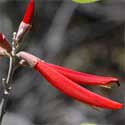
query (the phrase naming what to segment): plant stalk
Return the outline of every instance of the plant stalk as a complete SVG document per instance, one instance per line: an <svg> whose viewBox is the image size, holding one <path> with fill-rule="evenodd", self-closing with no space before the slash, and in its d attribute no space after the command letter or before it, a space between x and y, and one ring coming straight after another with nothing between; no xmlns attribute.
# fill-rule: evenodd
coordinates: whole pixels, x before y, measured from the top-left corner
<svg viewBox="0 0 125 125"><path fill-rule="evenodd" d="M8 54L9 60L9 67L7 76L6 80L5 78L2 79L2 83L4 88L4 91L2 99L0 105L0 125L2 125L3 117L6 112L6 106L10 92L12 83L11 82L13 76L14 70L14 68L16 64L15 62L16 58L15 59L16 55L15 57L17 49L15 44L15 40L16 34L14 31L13 35L12 50L11 54L12 55Z"/></svg>

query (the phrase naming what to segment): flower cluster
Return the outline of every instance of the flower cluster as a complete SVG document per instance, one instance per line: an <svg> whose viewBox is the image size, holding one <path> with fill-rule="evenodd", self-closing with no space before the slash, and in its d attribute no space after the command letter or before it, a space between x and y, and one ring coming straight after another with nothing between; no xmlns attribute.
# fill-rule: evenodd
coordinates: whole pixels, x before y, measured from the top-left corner
<svg viewBox="0 0 125 125"><path fill-rule="evenodd" d="M33 68L40 72L43 77L51 84L59 90L65 94L77 100L85 103L91 106L95 106L114 110L121 109L123 105L121 103L111 100L107 98L94 93L81 86L80 84L98 86L96 85L102 86L106 86L106 87L110 84L115 82L116 83L119 85L119 80L116 78L112 77L108 77L98 76L90 74L80 72L73 70L60 66L48 63L42 60L37 57L26 52L21 51L21 52L16 53L16 55L23 63L19 63L22 65L24 65L24 63L32 68ZM27 9L24 17L22 22L21 22L17 32L14 38L14 42L15 42L17 48L20 47L20 44L25 34L31 27L32 19L34 12L34 0L30 0L30 2ZM8 41L2 33L0 33L0 55L8 55L13 56L12 51L12 49Z"/></svg>

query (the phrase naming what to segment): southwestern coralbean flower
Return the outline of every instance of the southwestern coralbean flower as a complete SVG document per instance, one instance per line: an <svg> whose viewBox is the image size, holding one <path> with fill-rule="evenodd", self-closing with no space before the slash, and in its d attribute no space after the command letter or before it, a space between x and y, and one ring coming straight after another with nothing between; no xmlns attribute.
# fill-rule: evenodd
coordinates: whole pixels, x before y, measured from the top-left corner
<svg viewBox="0 0 125 125"><path fill-rule="evenodd" d="M0 55L7 55L10 54L12 49L11 46L6 38L5 38L4 34L0 33ZM8 53L9 54L7 54L7 53Z"/></svg>
<svg viewBox="0 0 125 125"><path fill-rule="evenodd" d="M30 0L30 2L25 13L23 20L20 24L20 26L19 26L15 40L17 43L21 41L21 40L24 36L25 34L31 27L32 18L34 13L34 0Z"/></svg>
<svg viewBox="0 0 125 125"><path fill-rule="evenodd" d="M26 61L29 65L41 73L51 84L62 92L71 97L87 104L92 105L90 106L95 106L103 108L112 109L114 110L121 109L123 105L122 104L111 100L107 98L101 96L90 91L83 87L82 87L76 83L78 79L74 81L72 78L72 80L68 77L55 68L51 65L36 57L28 53L24 52L20 52L16 55ZM109 80L107 84L108 84L110 80ZM93 81L96 82L96 81L97 80ZM64 73L64 70L63 71ZM74 75L75 77L75 74ZM91 80L91 77L90 78ZM98 77L97 78L98 80Z"/></svg>

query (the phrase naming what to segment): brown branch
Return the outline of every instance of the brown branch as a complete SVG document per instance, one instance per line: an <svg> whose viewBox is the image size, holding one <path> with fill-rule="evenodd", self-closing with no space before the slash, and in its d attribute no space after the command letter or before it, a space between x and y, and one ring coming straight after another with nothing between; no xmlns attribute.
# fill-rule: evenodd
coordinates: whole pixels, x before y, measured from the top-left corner
<svg viewBox="0 0 125 125"><path fill-rule="evenodd" d="M12 55L8 54L9 60L9 67L7 76L6 80L4 77L2 80L2 84L4 88L4 91L2 99L0 106L0 125L2 124L3 117L6 111L6 106L10 92L12 83L11 82L13 76L14 70L14 68L16 65L15 61L16 57L15 59L16 55L15 57L17 49L16 47L14 39L15 40L16 33L14 33L13 36L12 49L12 53L11 51Z"/></svg>

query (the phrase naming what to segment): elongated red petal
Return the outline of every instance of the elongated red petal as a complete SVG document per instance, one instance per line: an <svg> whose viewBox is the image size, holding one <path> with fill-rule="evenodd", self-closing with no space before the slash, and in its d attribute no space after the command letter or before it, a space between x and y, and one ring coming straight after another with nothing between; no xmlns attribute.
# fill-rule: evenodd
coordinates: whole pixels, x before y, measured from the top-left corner
<svg viewBox="0 0 125 125"><path fill-rule="evenodd" d="M8 52L9 53L10 53L12 49L11 46L8 41L5 37L4 34L0 33L0 50L4 51L2 50L4 50ZM0 54L1 54L1 53L0 52Z"/></svg>
<svg viewBox="0 0 125 125"><path fill-rule="evenodd" d="M27 24L31 24L32 18L34 14L34 0L30 0L30 2L25 13L23 20L23 22Z"/></svg>
<svg viewBox="0 0 125 125"><path fill-rule="evenodd" d="M120 109L122 108L122 104L111 100L109 99L96 94L84 88L83 88L71 80L67 78L61 74L59 73L53 68L48 65L44 62L40 61L38 61L35 66L35 69L39 71L51 84L64 93L80 101L88 104L93 106L97 106L103 108L111 109L115 110Z"/></svg>
<svg viewBox="0 0 125 125"><path fill-rule="evenodd" d="M59 72L60 73L64 75L74 81L80 84L95 85L106 85L110 83L114 82L118 83L119 82L117 78L111 77L106 77L94 75L81 72L80 72L66 68L65 68L61 66L56 65L48 63L47 64L47 65L53 68Z"/></svg>

